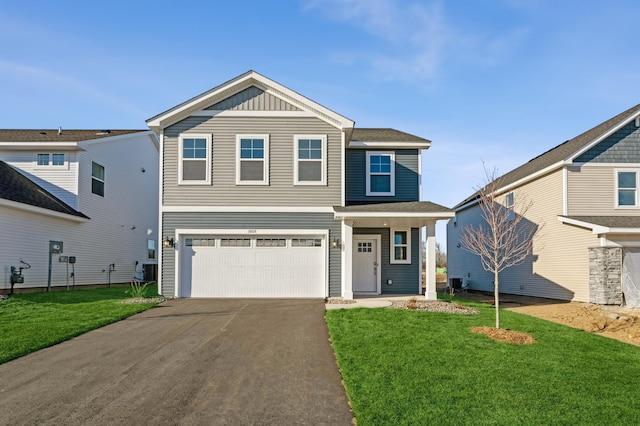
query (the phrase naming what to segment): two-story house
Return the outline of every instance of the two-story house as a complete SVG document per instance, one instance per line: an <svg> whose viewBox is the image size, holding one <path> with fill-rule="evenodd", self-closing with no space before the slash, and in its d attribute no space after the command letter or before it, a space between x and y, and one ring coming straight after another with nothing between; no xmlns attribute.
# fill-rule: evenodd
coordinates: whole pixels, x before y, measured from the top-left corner
<svg viewBox="0 0 640 426"><path fill-rule="evenodd" d="M159 144L156 136L150 130L10 130L2 129L0 133L0 228L3 234L0 261L2 269L2 291L11 290L11 267L23 268L23 283L15 283L15 289L59 287L129 282L133 277L153 280L157 268L158 236L158 166Z"/></svg>
<svg viewBox="0 0 640 426"><path fill-rule="evenodd" d="M427 297L435 300L435 224L438 219L453 217L450 209L432 203L420 201L421 153L431 145L428 140L391 129L356 129L353 121L253 71L249 71L148 120L147 124L159 136L161 157L160 220L163 243L160 272L161 293L181 297L353 297L354 293L373 294L419 294L422 290L421 267L421 228L426 228Z"/></svg>
<svg viewBox="0 0 640 426"><path fill-rule="evenodd" d="M525 222L541 229L539 237L534 240L533 254L520 264L501 272L500 292L604 304L618 304L622 302L623 291L628 303L632 298L639 301L640 270L632 264L640 265L640 199L638 191L640 187L640 104L563 143L502 176L498 198L507 208L514 204L516 197L525 197L534 203L525 216ZM456 217L448 222L448 271L450 277L466 279L472 289L493 291L493 275L483 270L478 257L464 250L459 242L466 225L476 225L482 222L477 193L455 206Z"/></svg>

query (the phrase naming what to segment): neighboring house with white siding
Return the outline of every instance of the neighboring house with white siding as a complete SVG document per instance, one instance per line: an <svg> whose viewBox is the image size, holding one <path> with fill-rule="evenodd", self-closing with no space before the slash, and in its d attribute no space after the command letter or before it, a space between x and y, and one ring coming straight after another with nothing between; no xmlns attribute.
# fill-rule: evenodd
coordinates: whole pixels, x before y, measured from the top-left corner
<svg viewBox="0 0 640 426"><path fill-rule="evenodd" d="M1 278L0 291L5 292L11 289L11 267L26 267L25 262L32 268L23 270L24 283L15 283L15 289L57 287L72 285L106 284L127 282L136 277L154 279L157 267L158 235L158 166L159 145L156 136L147 130L15 130L0 129L0 228L3 234L0 255ZM61 252L49 248L56 243L62 243Z"/></svg>
<svg viewBox="0 0 640 426"><path fill-rule="evenodd" d="M578 136L544 153L501 177L502 187L496 196L503 203L508 194L525 196L534 203L524 219L536 226L543 225L540 235L534 242L533 254L522 263L503 271L500 276L500 292L604 304L622 304L623 280L640 281L631 268L626 268L640 252L640 104L614 117ZM476 193L454 207L456 215L447 225L448 273L450 278L465 280L473 290L493 291L493 274L482 270L479 257L461 248L460 239L465 226L483 223Z"/></svg>
<svg viewBox="0 0 640 426"><path fill-rule="evenodd" d="M422 290L421 265L421 228L427 228L427 267L426 298L435 299L435 222L453 216L451 209L421 200L421 153L431 145L429 140L392 129L358 129L351 120L253 71L249 71L148 120L147 125L159 136L161 164L160 205L160 223L163 242L160 260L160 288L164 295L180 297L342 297L350 299L355 294L419 294Z"/></svg>

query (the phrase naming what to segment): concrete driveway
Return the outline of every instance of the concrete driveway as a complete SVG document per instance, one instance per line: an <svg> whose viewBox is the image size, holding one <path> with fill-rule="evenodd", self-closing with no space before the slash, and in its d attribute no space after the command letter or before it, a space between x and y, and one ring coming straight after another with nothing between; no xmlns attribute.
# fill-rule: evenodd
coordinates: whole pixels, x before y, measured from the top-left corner
<svg viewBox="0 0 640 426"><path fill-rule="evenodd" d="M352 418L324 321L324 305L322 300L268 300L232 299L228 300L176 299L156 308L0 366L0 424L99 425L125 424L130 425L213 425L222 424L245 425L351 425Z"/></svg>

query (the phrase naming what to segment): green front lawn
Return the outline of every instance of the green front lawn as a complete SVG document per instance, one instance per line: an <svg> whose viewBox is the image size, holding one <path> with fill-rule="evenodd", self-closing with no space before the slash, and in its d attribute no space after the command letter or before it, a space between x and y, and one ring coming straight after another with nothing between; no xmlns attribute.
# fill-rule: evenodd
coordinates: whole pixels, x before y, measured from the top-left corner
<svg viewBox="0 0 640 426"><path fill-rule="evenodd" d="M126 294L128 287L114 287L108 288L17 294L0 303L0 364L37 350L50 346L86 332L117 321L155 306L157 303L133 304L120 304L119 301L130 297ZM156 292L156 287L146 289L148 296Z"/></svg>
<svg viewBox="0 0 640 426"><path fill-rule="evenodd" d="M333 345L358 425L364 425L490 424L513 425L519 424L616 425L640 424L640 409L638 404L640 369L640 348L571 328L509 311L501 311L501 323L508 328L529 333L538 340L534 345L518 345L496 342L484 335L471 333L470 326L495 326L493 308L478 304L466 303L480 310L480 315L469 316L391 309L350 309L326 311L326 317Z"/></svg>

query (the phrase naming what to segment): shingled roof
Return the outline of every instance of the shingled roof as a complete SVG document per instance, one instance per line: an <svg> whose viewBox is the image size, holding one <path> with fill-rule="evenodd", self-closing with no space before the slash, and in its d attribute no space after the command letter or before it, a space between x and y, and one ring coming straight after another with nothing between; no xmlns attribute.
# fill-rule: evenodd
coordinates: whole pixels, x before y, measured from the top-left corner
<svg viewBox="0 0 640 426"><path fill-rule="evenodd" d="M68 205L4 162L0 161L0 192L0 199L11 201L45 209L85 219L89 219L89 217L75 210Z"/></svg>
<svg viewBox="0 0 640 426"><path fill-rule="evenodd" d="M71 130L63 129L59 135L58 129L0 129L0 142L77 142L130 134L148 131L149 130Z"/></svg>
<svg viewBox="0 0 640 426"><path fill-rule="evenodd" d="M514 169L498 178L501 182L501 186L505 187L557 163L567 159L595 140L612 130L618 125L631 119L640 114L640 103L583 133L553 148L534 158L528 162ZM454 210L478 198L478 192L476 192L454 207Z"/></svg>
<svg viewBox="0 0 640 426"><path fill-rule="evenodd" d="M354 128L351 137L351 141L376 142L422 142L429 143L432 141L407 133L389 128Z"/></svg>

